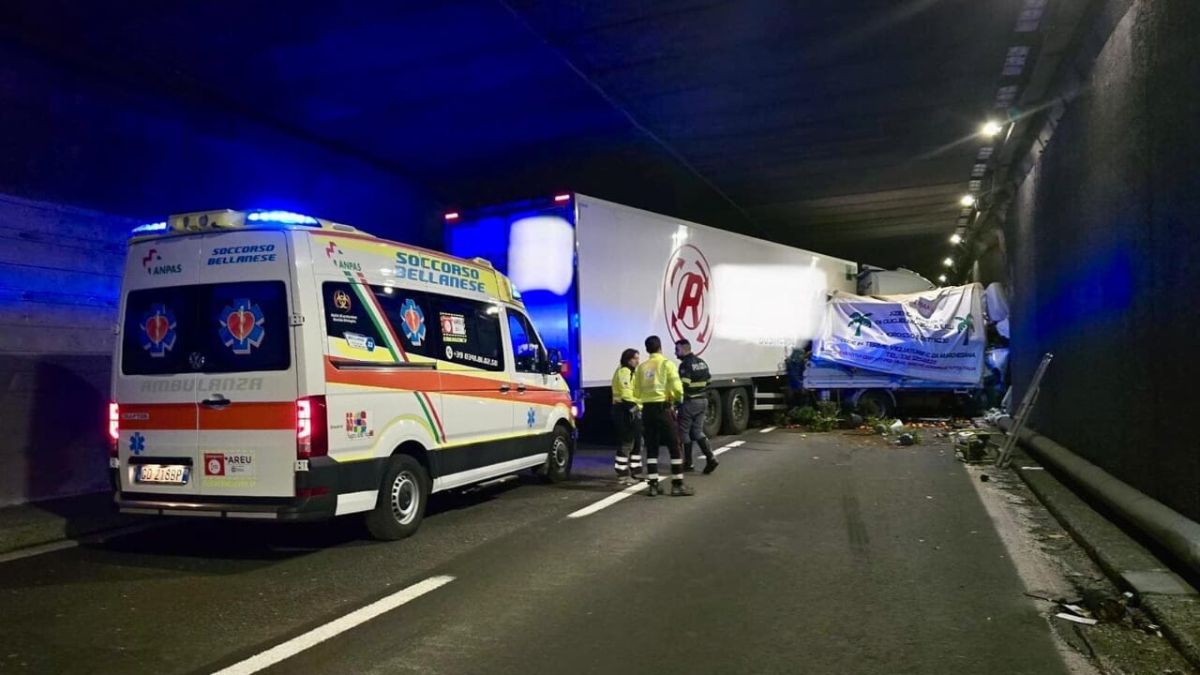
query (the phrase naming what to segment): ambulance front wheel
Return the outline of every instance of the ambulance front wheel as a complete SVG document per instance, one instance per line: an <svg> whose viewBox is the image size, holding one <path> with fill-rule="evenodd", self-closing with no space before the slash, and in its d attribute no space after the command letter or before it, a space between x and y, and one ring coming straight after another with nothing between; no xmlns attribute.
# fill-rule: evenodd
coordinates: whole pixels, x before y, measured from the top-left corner
<svg viewBox="0 0 1200 675"><path fill-rule="evenodd" d="M366 514L365 522L368 530L374 538L382 540L396 540L406 538L416 532L423 518L430 493L428 474L417 460L407 455L395 455L388 461L375 508Z"/></svg>
<svg viewBox="0 0 1200 675"><path fill-rule="evenodd" d="M551 435L551 445L546 462L537 473L547 482L554 483L560 482L568 478L573 458L573 446L570 434L563 426L557 426Z"/></svg>

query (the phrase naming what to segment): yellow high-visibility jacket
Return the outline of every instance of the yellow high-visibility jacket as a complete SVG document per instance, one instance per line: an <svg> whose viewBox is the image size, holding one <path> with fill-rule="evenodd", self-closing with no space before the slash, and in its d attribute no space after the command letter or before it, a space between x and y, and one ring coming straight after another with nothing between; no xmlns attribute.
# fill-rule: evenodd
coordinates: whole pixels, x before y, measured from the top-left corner
<svg viewBox="0 0 1200 675"><path fill-rule="evenodd" d="M612 379L612 400L614 404L619 403L624 403L637 404L638 402L634 395L632 382L633 382L634 371L622 364L615 372Z"/></svg>
<svg viewBox="0 0 1200 675"><path fill-rule="evenodd" d="M639 403L681 402L683 398L683 387L676 365L659 353L652 355L636 369L633 385L633 394Z"/></svg>

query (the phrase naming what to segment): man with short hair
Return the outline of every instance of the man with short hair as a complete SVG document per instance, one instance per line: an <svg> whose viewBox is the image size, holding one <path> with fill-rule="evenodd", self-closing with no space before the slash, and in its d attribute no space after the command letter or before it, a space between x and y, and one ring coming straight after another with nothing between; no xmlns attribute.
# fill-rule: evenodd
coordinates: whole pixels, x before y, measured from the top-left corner
<svg viewBox="0 0 1200 675"><path fill-rule="evenodd" d="M643 407L643 417L645 461L649 496L659 495L657 461L660 445L667 444L670 456L672 486L670 496L691 496L695 492L683 483L683 458L676 434L676 427L671 415L672 405L683 400L683 388L676 365L662 355L662 344L659 336L648 336L644 342L649 358L637 366L634 379L634 396Z"/></svg>
<svg viewBox="0 0 1200 675"><path fill-rule="evenodd" d="M694 471L693 462L693 441L699 446L707 461L702 473L710 474L720 465L710 447L704 428L708 403L707 391L711 376L707 363L692 351L691 343L685 339L678 339L675 344L675 354L680 360L679 373L683 387L684 400L679 405L677 416L679 438L682 445L685 472Z"/></svg>

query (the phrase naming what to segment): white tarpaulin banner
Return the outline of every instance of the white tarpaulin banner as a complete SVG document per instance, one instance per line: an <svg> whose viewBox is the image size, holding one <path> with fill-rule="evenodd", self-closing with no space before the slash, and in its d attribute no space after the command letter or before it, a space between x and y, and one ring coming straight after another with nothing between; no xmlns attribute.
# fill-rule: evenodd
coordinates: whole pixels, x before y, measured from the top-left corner
<svg viewBox="0 0 1200 675"><path fill-rule="evenodd" d="M836 291L829 300L821 330L813 348L814 358L846 366L923 379L972 385L981 381L985 341L980 284L973 284L904 295L865 297Z"/></svg>

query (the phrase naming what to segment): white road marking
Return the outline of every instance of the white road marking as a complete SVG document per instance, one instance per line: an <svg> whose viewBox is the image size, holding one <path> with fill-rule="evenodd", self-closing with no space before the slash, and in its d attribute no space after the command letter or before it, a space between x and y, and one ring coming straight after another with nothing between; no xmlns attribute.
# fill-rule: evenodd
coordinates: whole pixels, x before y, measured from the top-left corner
<svg viewBox="0 0 1200 675"><path fill-rule="evenodd" d="M269 667L401 606L454 580L453 576L436 576L424 580L301 635L261 653L219 671L213 675L249 675Z"/></svg>
<svg viewBox="0 0 1200 675"><path fill-rule="evenodd" d="M647 488L648 484L643 481L628 487L588 506L571 513L567 517L572 519L584 517L590 515L619 502Z"/></svg>
<svg viewBox="0 0 1200 675"><path fill-rule="evenodd" d="M647 483L643 481L628 487L618 492L608 496L588 506L571 513L567 517L573 519L586 517L615 504L647 488ZM713 450L714 457L744 444L745 440L738 440Z"/></svg>
<svg viewBox="0 0 1200 675"><path fill-rule="evenodd" d="M72 540L66 540L22 549L12 552L0 554L0 563L8 562L12 561L36 556L67 549L77 547L79 542Z"/></svg>
<svg viewBox="0 0 1200 675"><path fill-rule="evenodd" d="M774 426L770 426L762 429L757 432L763 434L768 433L777 429L778 428Z"/></svg>
<svg viewBox="0 0 1200 675"><path fill-rule="evenodd" d="M84 536L76 540L57 541L0 554L0 563L4 563L28 558L77 547L84 544L104 543L110 539L161 526L161 521L144 522Z"/></svg>

